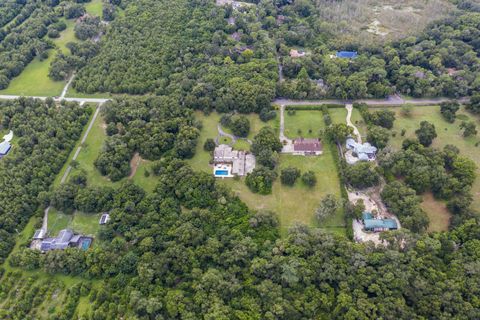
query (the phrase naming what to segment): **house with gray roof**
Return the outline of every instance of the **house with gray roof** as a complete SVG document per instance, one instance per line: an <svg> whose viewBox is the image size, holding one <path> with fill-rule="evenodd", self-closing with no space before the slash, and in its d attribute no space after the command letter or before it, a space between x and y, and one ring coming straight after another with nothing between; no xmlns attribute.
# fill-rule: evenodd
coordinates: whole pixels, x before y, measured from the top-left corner
<svg viewBox="0 0 480 320"><path fill-rule="evenodd" d="M64 250L69 247L80 247L85 250L88 248L93 240L93 238L77 234L76 234L70 229L64 229L59 232L58 237L51 238L47 238L43 239L40 245L40 250L43 252L54 250Z"/></svg>
<svg viewBox="0 0 480 320"><path fill-rule="evenodd" d="M369 143L359 143L356 141L351 137L349 137L346 141L346 147L348 150L352 150L353 155L359 159L361 161L375 161L376 157L377 148Z"/></svg>

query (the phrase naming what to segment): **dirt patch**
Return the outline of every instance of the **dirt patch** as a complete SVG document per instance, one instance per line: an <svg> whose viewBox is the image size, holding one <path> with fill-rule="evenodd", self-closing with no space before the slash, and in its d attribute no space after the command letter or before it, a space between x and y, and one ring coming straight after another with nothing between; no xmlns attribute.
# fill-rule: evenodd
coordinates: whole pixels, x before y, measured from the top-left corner
<svg viewBox="0 0 480 320"><path fill-rule="evenodd" d="M129 179L132 179L135 175L137 171L139 165L142 159L139 154L140 153L135 153L133 157L130 162L130 166L131 170L129 177Z"/></svg>
<svg viewBox="0 0 480 320"><path fill-rule="evenodd" d="M447 231L449 226L450 222L451 215L443 201L436 200L431 192L426 193L422 196L423 202L422 200L421 206L426 213L430 220L429 226L427 230L429 232L443 231Z"/></svg>

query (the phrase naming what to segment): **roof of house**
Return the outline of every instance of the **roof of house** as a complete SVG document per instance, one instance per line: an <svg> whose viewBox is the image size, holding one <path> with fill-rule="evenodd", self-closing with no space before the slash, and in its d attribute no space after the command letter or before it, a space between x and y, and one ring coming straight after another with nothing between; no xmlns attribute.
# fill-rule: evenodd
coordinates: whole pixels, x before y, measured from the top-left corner
<svg viewBox="0 0 480 320"><path fill-rule="evenodd" d="M41 246L41 250L44 251L59 249L64 249L68 247L74 235L73 231L70 229L65 229L61 230L56 238L47 238L42 241Z"/></svg>
<svg viewBox="0 0 480 320"><path fill-rule="evenodd" d="M371 212L364 212L362 215L362 216L364 220L373 219L373 216Z"/></svg>
<svg viewBox="0 0 480 320"><path fill-rule="evenodd" d="M364 221L365 229L369 229L369 230L378 228L387 229L396 229L398 228L397 223L394 219L367 219L365 220Z"/></svg>
<svg viewBox="0 0 480 320"><path fill-rule="evenodd" d="M346 141L346 145L347 149L349 149L353 150L358 154L360 159L360 154L366 154L366 155L370 154L374 154L377 152L377 148L369 143L368 142L361 144L355 141L353 138L349 137Z"/></svg>
<svg viewBox="0 0 480 320"><path fill-rule="evenodd" d="M339 51L336 53L336 57L341 58L353 59L357 57L358 55L356 51Z"/></svg>
<svg viewBox="0 0 480 320"><path fill-rule="evenodd" d="M5 141L4 140L1 144L0 142L0 155L5 155L9 152L11 148L11 144L9 142Z"/></svg>
<svg viewBox="0 0 480 320"><path fill-rule="evenodd" d="M322 147L321 143L320 143L319 139L313 139L299 138L294 140L294 151L301 152L316 152L321 151Z"/></svg>

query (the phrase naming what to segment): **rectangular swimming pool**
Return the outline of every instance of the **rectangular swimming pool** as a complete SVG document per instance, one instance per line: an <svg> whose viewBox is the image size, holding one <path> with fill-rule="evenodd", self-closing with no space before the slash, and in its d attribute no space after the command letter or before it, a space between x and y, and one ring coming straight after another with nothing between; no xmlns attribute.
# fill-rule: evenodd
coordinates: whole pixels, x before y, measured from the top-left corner
<svg viewBox="0 0 480 320"><path fill-rule="evenodd" d="M228 170L216 170L215 173L216 176L228 176L229 174Z"/></svg>
<svg viewBox="0 0 480 320"><path fill-rule="evenodd" d="M90 247L92 240L90 239L83 239L81 243L81 249L85 251L86 250Z"/></svg>

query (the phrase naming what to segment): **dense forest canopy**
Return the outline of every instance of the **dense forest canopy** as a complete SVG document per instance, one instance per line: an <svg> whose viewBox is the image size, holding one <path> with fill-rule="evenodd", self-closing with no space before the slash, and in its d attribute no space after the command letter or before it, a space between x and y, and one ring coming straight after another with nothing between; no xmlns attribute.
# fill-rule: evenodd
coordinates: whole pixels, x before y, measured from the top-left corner
<svg viewBox="0 0 480 320"><path fill-rule="evenodd" d="M0 258L2 262L13 247L15 240L15 234L24 227L28 220L36 211L40 203L38 197L41 193L49 190L51 184L64 164L80 135L87 121L91 110L87 108L79 108L77 103L68 103L58 108L51 99L45 103L39 100L23 99L0 103L0 116L2 128L12 130L18 139L14 142L11 154L0 160Z"/></svg>
<svg viewBox="0 0 480 320"><path fill-rule="evenodd" d="M322 232L298 226L282 239L278 237L277 218L268 212L253 213L230 192L216 184L213 177L204 173L196 173L181 161L172 159L161 161L158 172L159 184L154 193L149 195L133 184L127 183L115 191L108 203L113 221L101 233L102 242L95 249L84 252L78 249L51 252L44 254L26 249L12 256L11 265L29 269L41 268L49 273L59 273L103 279L101 285L86 291L94 310L84 319L155 319L159 317L189 319L362 319L479 318L480 312L478 302L480 278L478 270L480 226L473 220L467 221L452 232L418 236L406 230L385 234L389 245L385 248L353 243L341 237L333 237Z"/></svg>

